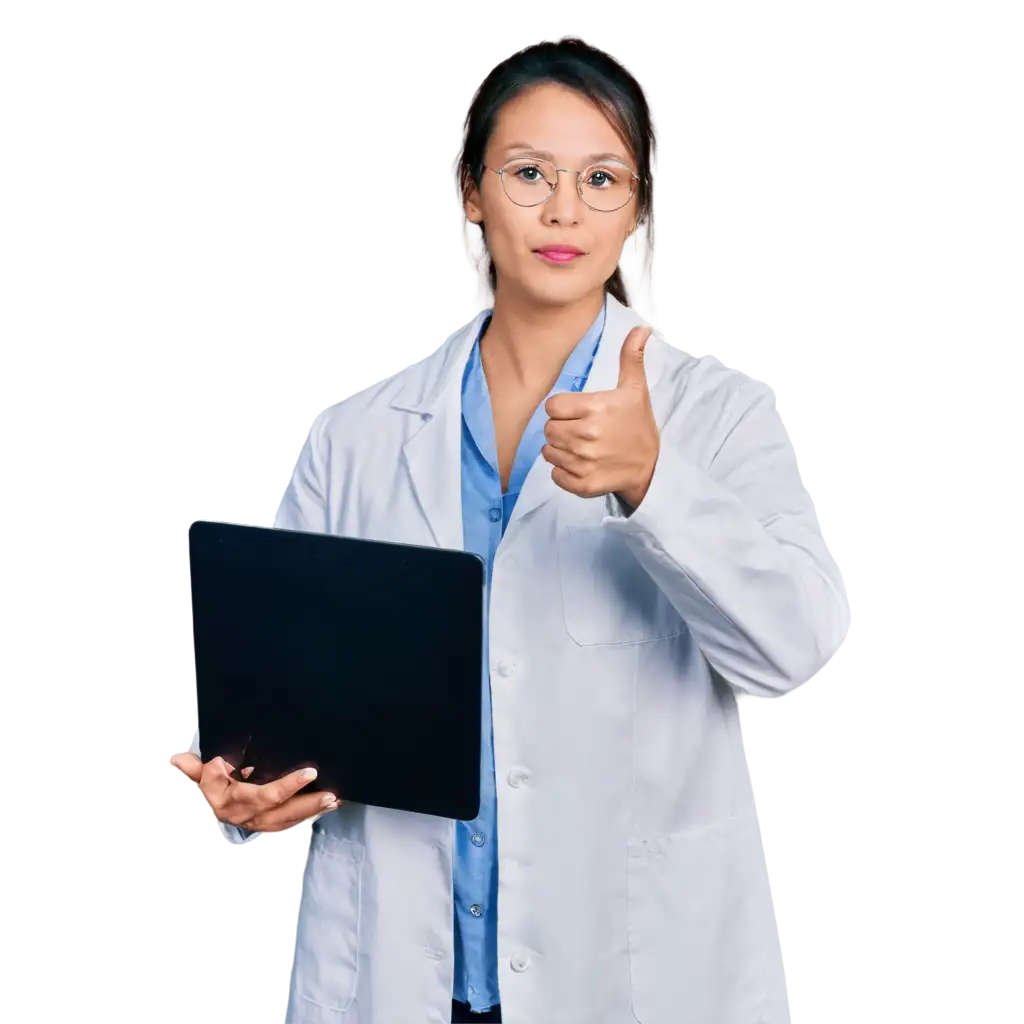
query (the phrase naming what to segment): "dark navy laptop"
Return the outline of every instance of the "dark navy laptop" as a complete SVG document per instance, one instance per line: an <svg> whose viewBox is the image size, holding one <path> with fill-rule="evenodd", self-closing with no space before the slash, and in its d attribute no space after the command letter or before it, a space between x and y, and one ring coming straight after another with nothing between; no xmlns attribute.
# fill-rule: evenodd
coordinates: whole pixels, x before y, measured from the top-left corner
<svg viewBox="0 0 1024 1024"><path fill-rule="evenodd" d="M471 821L479 812L485 561L475 553L302 532L199 521L189 528L189 544L200 744L205 762L220 754L237 768L255 766L246 782L263 783L310 764L318 769L318 778L299 791L330 790L344 800Z"/></svg>

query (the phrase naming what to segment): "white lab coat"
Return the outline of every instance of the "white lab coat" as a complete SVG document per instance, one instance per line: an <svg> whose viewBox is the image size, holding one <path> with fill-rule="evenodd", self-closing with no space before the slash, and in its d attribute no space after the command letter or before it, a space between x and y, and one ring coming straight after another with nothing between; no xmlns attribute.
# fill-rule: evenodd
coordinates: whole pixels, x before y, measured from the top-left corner
<svg viewBox="0 0 1024 1024"><path fill-rule="evenodd" d="M841 575L827 549L770 388L709 356L696 358L668 344L655 329L645 348L645 370L662 442L649 493L629 517L613 495L582 499L553 484L550 465L539 456L526 480L494 559L490 613L493 727L499 830L498 955L501 1014L506 1024L748 1024L789 1021L783 966L756 813L741 738L734 691L776 697L807 681L828 661L846 636L850 614ZM452 819L351 803L313 822L304 877L287 1014L288 1024L449 1024L453 984ZM461 375L483 312L422 361L322 412L311 429L276 518L276 527L461 549ZM641 318L609 295L606 325L585 390L592 392L616 387L621 343ZM239 843L245 834L225 824L224 835Z"/></svg>

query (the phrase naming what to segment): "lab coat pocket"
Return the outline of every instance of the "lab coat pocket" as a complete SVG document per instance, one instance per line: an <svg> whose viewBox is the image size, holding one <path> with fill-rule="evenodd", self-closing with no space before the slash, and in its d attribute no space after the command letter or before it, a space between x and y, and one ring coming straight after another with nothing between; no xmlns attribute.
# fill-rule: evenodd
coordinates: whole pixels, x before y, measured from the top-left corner
<svg viewBox="0 0 1024 1024"><path fill-rule="evenodd" d="M293 995L326 1010L340 1012L348 1008L355 998L360 944L361 887L364 847L357 842L328 833L318 819L313 824L303 881L292 977Z"/></svg>
<svg viewBox="0 0 1024 1024"><path fill-rule="evenodd" d="M561 516L558 527L558 560L565 628L570 637L580 646L642 642L669 638L684 633L687 627L672 604L630 551L624 538L602 527L600 516L591 514L586 518Z"/></svg>
<svg viewBox="0 0 1024 1024"><path fill-rule="evenodd" d="M748 1024L780 1018L771 1015L765 984L765 969L778 945L766 874L762 874L760 841L755 817L752 812L659 838L630 840L627 851L628 937L633 1013L639 1024Z"/></svg>

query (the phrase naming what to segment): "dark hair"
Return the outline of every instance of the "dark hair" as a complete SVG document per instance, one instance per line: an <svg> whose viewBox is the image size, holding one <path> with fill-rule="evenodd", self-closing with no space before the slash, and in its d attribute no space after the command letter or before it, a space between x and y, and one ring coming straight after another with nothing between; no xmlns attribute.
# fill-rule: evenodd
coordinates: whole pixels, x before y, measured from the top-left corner
<svg viewBox="0 0 1024 1024"><path fill-rule="evenodd" d="M646 224L648 244L645 266L648 271L653 247L653 181L651 165L656 146L655 132L646 98L638 82L623 66L608 54L575 37L565 37L556 42L544 41L521 50L494 67L478 88L465 119L462 149L456 161L456 180L461 201L465 201L475 185L479 189L482 180L484 155L498 113L504 104L529 87L543 83L561 84L579 92L597 105L629 144L640 179L637 190L637 224ZM625 305L630 304L619 267L605 284L605 290ZM488 280L492 290L496 288L497 278L495 266L488 253ZM485 226L480 226L486 247Z"/></svg>

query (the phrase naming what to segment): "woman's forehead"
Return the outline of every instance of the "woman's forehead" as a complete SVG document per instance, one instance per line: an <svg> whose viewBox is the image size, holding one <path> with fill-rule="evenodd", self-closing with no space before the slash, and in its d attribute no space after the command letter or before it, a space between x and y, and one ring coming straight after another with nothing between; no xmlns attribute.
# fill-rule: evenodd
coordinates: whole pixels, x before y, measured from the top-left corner
<svg viewBox="0 0 1024 1024"><path fill-rule="evenodd" d="M524 152L557 162L564 160L588 163L601 159L617 159L629 161L629 149L606 116L590 99L567 87L545 83L530 88L506 103L498 113L488 148L500 158L507 158L517 152Z"/></svg>

